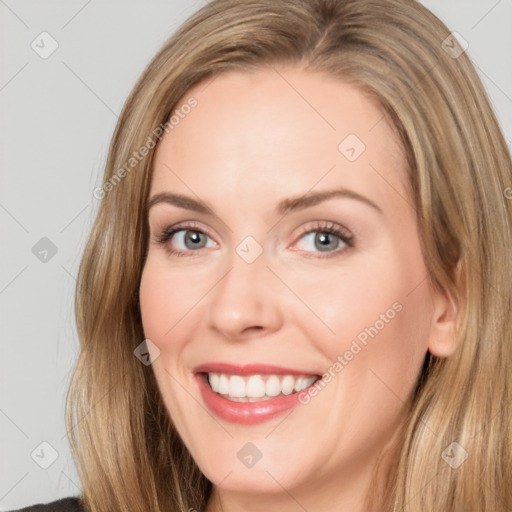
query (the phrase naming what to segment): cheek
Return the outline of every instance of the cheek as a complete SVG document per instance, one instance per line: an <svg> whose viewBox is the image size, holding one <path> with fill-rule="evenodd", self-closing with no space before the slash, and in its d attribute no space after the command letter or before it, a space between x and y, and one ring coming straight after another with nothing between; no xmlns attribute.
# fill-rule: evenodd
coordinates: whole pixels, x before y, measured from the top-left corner
<svg viewBox="0 0 512 512"><path fill-rule="evenodd" d="M167 290L163 279L159 278L159 274L153 270L151 264L146 264L142 274L139 292L140 308L145 336L150 339L158 345L160 345L161 339L165 331L164 320L167 316L167 312L172 309L175 299L171 293Z"/></svg>
<svg viewBox="0 0 512 512"><path fill-rule="evenodd" d="M176 427L183 433L185 416L182 412L186 410L189 397L183 390L183 385L189 377L183 369L181 364L184 350L191 330L196 322L195 311L192 305L197 302L196 291L187 286L187 277L182 273L172 272L168 264L160 262L158 258L150 255L142 272L139 294L141 315L145 337L151 340L160 350L160 356L155 359L152 365L160 392Z"/></svg>
<svg viewBox="0 0 512 512"><path fill-rule="evenodd" d="M322 318L335 334L315 337L322 346L322 350L331 362L331 371L337 375L342 373L345 384L351 389L357 389L363 386L389 387L395 395L406 401L416 381L427 351L432 313L431 297L422 267L413 258L409 262L398 254L394 254L385 265L368 265L358 269L354 268L338 281L344 285L336 288L331 285L331 292L317 303L318 310L323 312ZM378 396L377 392L368 395Z"/></svg>
<svg viewBox="0 0 512 512"><path fill-rule="evenodd" d="M160 350L167 350L171 339L173 343L185 337L187 329L197 321L197 316L201 310L201 300L208 290L208 281L205 276L194 273L193 279L188 271L173 269L163 256L150 253L142 273L139 291L140 308L144 331L145 335L159 346Z"/></svg>
<svg viewBox="0 0 512 512"><path fill-rule="evenodd" d="M410 393L418 378L428 347L432 314L432 308L428 286L425 281L411 293L411 287L405 287L399 299L402 308L395 318L389 322L377 337L381 337L375 347L372 365L377 375L404 401L408 398Z"/></svg>

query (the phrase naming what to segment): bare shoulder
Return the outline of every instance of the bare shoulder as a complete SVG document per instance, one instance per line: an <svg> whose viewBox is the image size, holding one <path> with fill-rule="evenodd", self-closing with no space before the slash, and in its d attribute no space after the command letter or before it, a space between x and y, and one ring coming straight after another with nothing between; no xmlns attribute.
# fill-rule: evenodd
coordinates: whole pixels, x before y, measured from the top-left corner
<svg viewBox="0 0 512 512"><path fill-rule="evenodd" d="M82 502L80 497L68 497L46 503L35 504L21 509L17 509L9 512L83 512L84 510Z"/></svg>

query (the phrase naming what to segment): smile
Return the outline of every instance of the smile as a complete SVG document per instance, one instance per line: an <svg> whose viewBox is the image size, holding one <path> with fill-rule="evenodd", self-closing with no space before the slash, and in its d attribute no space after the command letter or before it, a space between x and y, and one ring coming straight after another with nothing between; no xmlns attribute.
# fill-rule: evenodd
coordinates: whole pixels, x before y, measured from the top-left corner
<svg viewBox="0 0 512 512"><path fill-rule="evenodd" d="M218 417L230 422L249 425L267 421L300 404L298 399L299 393L306 390L317 382L322 377L316 374L294 369L278 367L273 365L258 365L254 364L239 366L226 363L203 364L195 369L195 377L203 400L208 409Z"/></svg>

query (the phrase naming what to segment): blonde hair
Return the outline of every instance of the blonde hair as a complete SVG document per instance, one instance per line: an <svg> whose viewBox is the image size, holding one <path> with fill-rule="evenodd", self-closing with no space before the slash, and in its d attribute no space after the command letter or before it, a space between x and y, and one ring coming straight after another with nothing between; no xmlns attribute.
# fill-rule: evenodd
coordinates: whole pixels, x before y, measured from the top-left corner
<svg viewBox="0 0 512 512"><path fill-rule="evenodd" d="M84 504L90 512L204 510L212 488L175 431L162 401L151 366L142 365L133 352L144 339L137 294L147 248L148 230L145 209L151 177L154 149L124 173L118 172L167 119L192 86L227 70L256 71L264 66L294 65L353 84L376 99L397 131L405 151L425 259L432 285L450 293L456 301L459 343L456 353L446 358L427 357L401 437L395 465L379 507L392 512L504 511L512 509L511 391L512 275L512 202L504 197L512 182L512 165L506 144L483 87L467 54L450 53L450 48L458 48L445 24L415 0L213 0L187 20L152 59L127 99L112 138L105 169L103 198L80 265L75 304L81 351L68 395L66 418L72 451L82 483ZM467 452L467 459L456 468L446 462L443 452L454 442L457 453Z"/></svg>

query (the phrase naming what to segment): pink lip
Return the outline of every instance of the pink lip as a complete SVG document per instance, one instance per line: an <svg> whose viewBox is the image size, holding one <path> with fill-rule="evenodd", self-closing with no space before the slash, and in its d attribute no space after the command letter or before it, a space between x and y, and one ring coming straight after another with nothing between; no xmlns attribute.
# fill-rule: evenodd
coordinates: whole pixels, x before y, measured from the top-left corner
<svg viewBox="0 0 512 512"><path fill-rule="evenodd" d="M264 374L282 374L318 376L318 374L303 370L292 369L273 365L261 364L256 364L236 365L228 363L219 363L213 362L200 365L193 369L195 373L221 373L237 375Z"/></svg>
<svg viewBox="0 0 512 512"><path fill-rule="evenodd" d="M195 368L195 375L201 394L206 405L212 412L220 418L230 422L248 425L260 423L267 421L275 417L299 404L299 394L305 391L284 396L279 396L268 400L257 402L236 402L228 400L213 391L207 381L206 373L211 372L239 375L256 374L283 374L306 375L317 375L311 373L270 365L251 364L240 366L224 363L206 363Z"/></svg>

